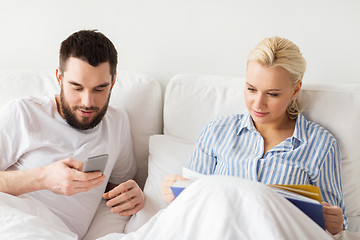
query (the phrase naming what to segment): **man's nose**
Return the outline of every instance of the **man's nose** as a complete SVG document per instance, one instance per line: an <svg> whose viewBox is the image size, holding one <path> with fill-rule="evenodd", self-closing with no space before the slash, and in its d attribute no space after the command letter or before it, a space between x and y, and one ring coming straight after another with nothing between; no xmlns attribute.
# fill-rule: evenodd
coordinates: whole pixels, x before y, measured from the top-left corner
<svg viewBox="0 0 360 240"><path fill-rule="evenodd" d="M90 107L94 105L94 98L91 92L87 91L84 91L81 97L81 101L82 105L86 107Z"/></svg>

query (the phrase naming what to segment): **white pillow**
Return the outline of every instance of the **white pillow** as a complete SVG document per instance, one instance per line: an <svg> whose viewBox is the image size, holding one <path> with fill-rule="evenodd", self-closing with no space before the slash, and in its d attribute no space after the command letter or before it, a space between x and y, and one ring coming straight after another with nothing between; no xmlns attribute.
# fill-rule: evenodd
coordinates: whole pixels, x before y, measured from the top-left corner
<svg viewBox="0 0 360 240"><path fill-rule="evenodd" d="M175 174L182 175L182 167L189 165L191 156L194 149L194 145L183 141L174 137L163 135L155 135L150 137L149 149L150 153L149 157L148 174L148 178L145 185L144 190L146 201L144 209L131 217L125 228L125 233L131 232L136 230L149 220L154 215L161 209L166 207L168 204L161 198L161 184L165 176L171 174Z"/></svg>
<svg viewBox="0 0 360 240"><path fill-rule="evenodd" d="M186 74L174 76L168 84L165 92L164 103L164 134L173 136L191 142L195 142L206 125L217 117L234 113L242 113L246 111L246 107L243 99L244 83L244 79L240 78L221 76Z"/></svg>
<svg viewBox="0 0 360 240"><path fill-rule="evenodd" d="M30 96L50 96L60 93L60 88L58 85L55 75L55 69L53 72L49 71L8 71L2 70L0 73L0 87L1 91L0 98L0 106L15 98L20 98Z"/></svg>
<svg viewBox="0 0 360 240"><path fill-rule="evenodd" d="M158 81L145 74L135 72L123 71L118 71L117 76L117 81L114 86L111 97L110 104L115 107L125 109L129 116L133 145L137 166L137 172L134 180L143 188L147 176L147 172L149 149L149 137L154 134L158 134L162 132L162 106L163 108L161 87Z"/></svg>

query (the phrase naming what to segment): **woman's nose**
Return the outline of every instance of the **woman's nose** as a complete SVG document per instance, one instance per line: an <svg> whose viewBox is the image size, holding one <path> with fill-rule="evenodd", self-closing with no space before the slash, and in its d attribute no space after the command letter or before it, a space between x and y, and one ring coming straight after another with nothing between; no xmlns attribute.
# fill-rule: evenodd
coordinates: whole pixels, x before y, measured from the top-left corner
<svg viewBox="0 0 360 240"><path fill-rule="evenodd" d="M259 109L259 110L264 108L265 106L266 108L266 98L267 97L263 96L263 94L258 94L255 99L254 104L257 109Z"/></svg>

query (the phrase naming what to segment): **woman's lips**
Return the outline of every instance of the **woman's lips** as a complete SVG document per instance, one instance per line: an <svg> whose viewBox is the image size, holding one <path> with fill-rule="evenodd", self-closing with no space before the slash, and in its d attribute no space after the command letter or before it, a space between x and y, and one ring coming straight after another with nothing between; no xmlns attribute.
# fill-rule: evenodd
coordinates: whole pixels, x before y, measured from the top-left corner
<svg viewBox="0 0 360 240"><path fill-rule="evenodd" d="M260 112L253 110L255 116L258 117L264 117L268 115L270 113L266 112Z"/></svg>

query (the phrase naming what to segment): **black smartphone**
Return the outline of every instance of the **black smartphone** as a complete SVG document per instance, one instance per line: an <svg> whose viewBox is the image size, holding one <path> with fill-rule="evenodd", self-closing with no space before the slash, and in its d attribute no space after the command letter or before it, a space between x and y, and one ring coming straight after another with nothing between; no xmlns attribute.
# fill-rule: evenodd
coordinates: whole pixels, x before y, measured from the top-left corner
<svg viewBox="0 0 360 240"><path fill-rule="evenodd" d="M104 175L104 171L107 163L108 158L108 154L101 154L103 155L93 156L95 157L90 157L84 161L82 171L85 172L90 172L99 171L103 173Z"/></svg>

